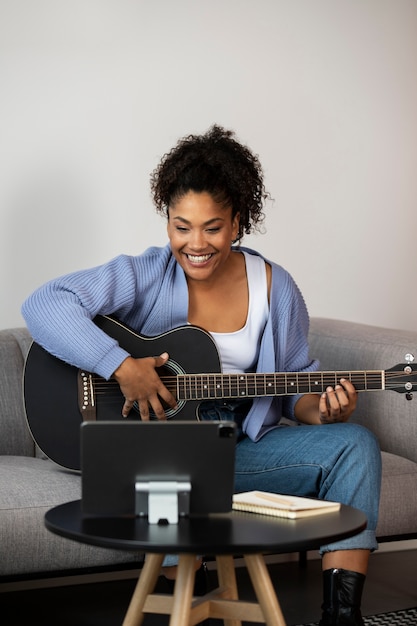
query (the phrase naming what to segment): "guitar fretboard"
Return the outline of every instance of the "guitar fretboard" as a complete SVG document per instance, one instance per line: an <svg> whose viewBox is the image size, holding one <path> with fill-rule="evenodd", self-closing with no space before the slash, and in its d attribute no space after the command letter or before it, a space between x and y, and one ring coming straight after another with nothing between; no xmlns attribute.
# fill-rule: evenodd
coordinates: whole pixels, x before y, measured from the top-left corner
<svg viewBox="0 0 417 626"><path fill-rule="evenodd" d="M339 382L341 378L351 381L357 391L383 390L385 386L385 372L381 370L368 370L364 371L306 372L259 374L254 373L246 374L186 374L177 376L177 400L196 400L247 397L252 398L266 396L283 396L310 393L321 393L328 387L335 387Z"/></svg>

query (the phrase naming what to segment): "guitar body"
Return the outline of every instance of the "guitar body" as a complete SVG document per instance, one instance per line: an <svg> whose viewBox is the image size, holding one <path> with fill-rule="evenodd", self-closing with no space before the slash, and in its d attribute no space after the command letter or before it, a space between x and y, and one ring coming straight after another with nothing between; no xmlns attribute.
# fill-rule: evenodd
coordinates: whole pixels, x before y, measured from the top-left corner
<svg viewBox="0 0 417 626"><path fill-rule="evenodd" d="M85 418L80 401L80 370L51 355L35 342L33 341L26 360L24 376L24 399L28 426L35 441L44 454L58 464L66 468L76 470L80 470L80 426ZM199 328L190 326L178 328L153 338L144 337L134 332L112 318L98 316L94 322L107 334L116 339L123 348L136 358L158 355L166 351L171 358L159 374L177 375L186 373L221 372L220 362L216 346L210 335ZM88 387L93 387L94 411L94 420L113 420L140 419L138 412L133 408L130 418L123 418L121 414L124 399L117 383L92 375L87 381ZM179 402L178 410L166 412L168 419L193 420L198 419L198 408L200 401L189 400L185 402Z"/></svg>

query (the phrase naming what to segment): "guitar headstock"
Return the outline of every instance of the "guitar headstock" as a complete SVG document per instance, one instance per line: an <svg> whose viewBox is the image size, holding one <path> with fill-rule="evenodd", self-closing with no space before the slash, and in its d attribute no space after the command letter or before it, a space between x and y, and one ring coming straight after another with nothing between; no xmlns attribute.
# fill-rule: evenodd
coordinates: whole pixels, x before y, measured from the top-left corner
<svg viewBox="0 0 417 626"><path fill-rule="evenodd" d="M417 364L414 364L414 356L410 353L405 354L405 363L396 365L385 372L385 385L386 389L396 391L400 393L406 393L406 400L412 400L414 391L417 391Z"/></svg>

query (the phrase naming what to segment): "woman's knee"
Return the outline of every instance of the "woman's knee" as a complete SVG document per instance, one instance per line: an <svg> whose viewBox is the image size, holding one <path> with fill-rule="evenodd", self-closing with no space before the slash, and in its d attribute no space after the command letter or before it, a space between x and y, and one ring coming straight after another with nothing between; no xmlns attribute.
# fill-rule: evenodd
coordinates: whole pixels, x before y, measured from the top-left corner
<svg viewBox="0 0 417 626"><path fill-rule="evenodd" d="M376 458L380 458L380 447L379 442L375 434L367 428L365 426L351 422L345 424L346 425L354 446L358 448L362 452L366 452L367 456L371 455Z"/></svg>

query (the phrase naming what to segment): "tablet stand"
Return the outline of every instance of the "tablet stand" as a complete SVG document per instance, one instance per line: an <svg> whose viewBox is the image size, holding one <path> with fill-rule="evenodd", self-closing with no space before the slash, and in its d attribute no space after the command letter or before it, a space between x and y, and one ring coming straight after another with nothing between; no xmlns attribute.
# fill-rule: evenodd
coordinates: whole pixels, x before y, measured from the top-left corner
<svg viewBox="0 0 417 626"><path fill-rule="evenodd" d="M142 517L147 516L149 524L169 523L174 524L178 524L179 517L189 515L190 507L190 500L191 484L189 481L169 480L160 480L154 481L151 480L147 481L136 481L135 486L135 510L136 516Z"/></svg>

